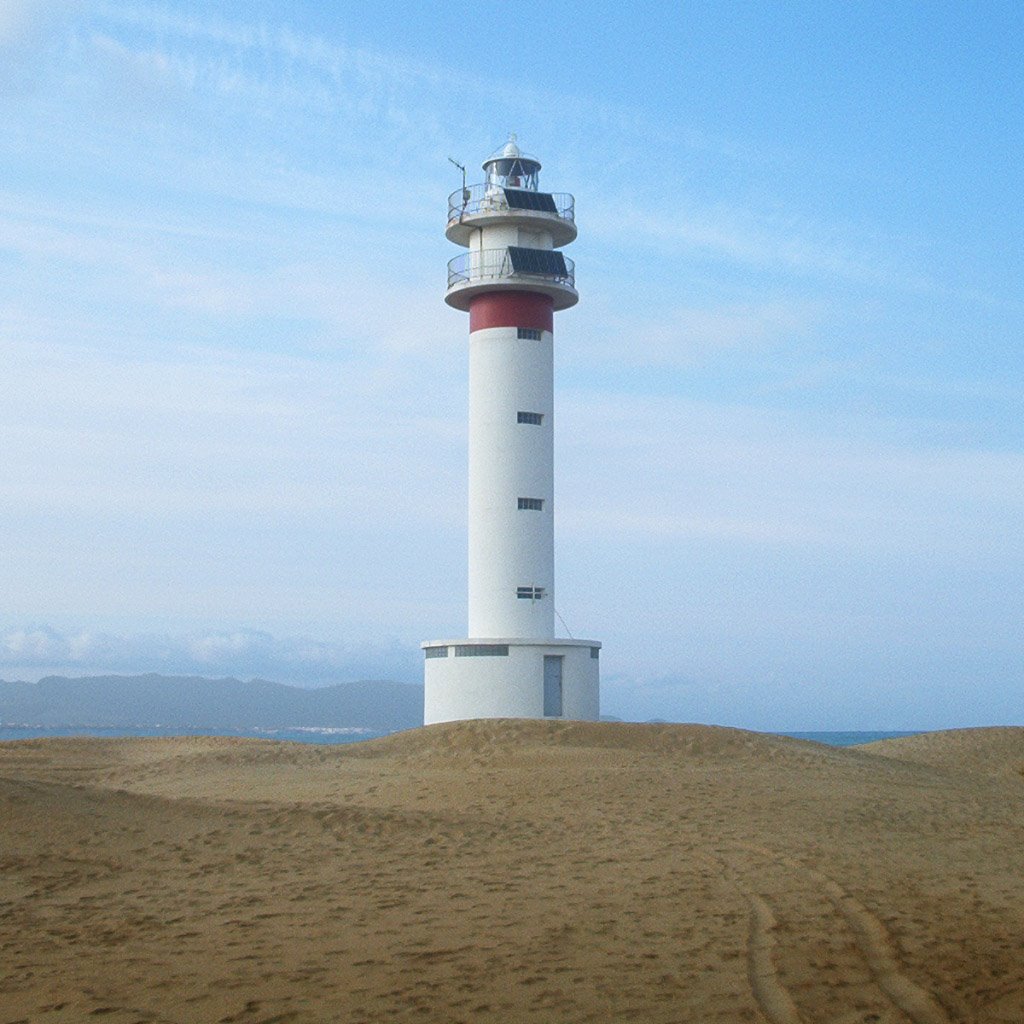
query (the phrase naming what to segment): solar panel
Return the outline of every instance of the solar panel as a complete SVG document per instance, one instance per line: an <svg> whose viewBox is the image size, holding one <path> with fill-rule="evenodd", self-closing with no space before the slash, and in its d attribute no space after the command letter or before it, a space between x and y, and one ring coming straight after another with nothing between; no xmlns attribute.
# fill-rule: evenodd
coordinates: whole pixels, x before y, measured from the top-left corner
<svg viewBox="0 0 1024 1024"><path fill-rule="evenodd" d="M558 213L552 194L536 192L529 190L509 188L505 187L504 191L508 206L513 209L534 210L554 214Z"/></svg>
<svg viewBox="0 0 1024 1024"><path fill-rule="evenodd" d="M564 256L559 250L546 250L509 246L508 251L514 273L539 274L547 276L566 278L568 274Z"/></svg>

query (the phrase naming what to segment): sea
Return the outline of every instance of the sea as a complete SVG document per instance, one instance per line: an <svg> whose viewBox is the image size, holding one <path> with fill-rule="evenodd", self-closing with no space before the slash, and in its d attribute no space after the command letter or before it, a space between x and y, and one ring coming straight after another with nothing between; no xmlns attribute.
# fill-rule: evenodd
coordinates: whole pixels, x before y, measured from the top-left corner
<svg viewBox="0 0 1024 1024"><path fill-rule="evenodd" d="M778 732L772 734L821 743L825 745L843 747L869 743L882 740L906 737L921 734L922 730L910 731L835 731L813 732Z"/></svg>
<svg viewBox="0 0 1024 1024"><path fill-rule="evenodd" d="M237 730L167 727L113 728L69 725L48 727L25 725L0 725L0 741L76 736L106 738L121 737L165 737L186 735L203 736L231 736L317 744L340 744L358 742L381 737L388 733L357 727L305 727ZM774 732L773 734L842 747L919 734L919 731L850 731Z"/></svg>

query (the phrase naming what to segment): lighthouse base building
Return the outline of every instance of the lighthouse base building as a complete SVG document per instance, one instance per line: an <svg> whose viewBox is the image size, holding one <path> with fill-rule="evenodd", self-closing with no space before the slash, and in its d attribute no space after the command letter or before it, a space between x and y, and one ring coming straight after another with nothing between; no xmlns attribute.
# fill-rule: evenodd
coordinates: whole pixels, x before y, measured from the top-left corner
<svg viewBox="0 0 1024 1024"><path fill-rule="evenodd" d="M449 263L446 303L469 314L469 638L424 642L425 723L499 717L597 720L599 716L599 642L555 637L553 381L554 313L577 303L573 263L558 248L576 239L573 196L538 191L539 162L521 153L514 139L484 163L486 182L457 190L450 198L446 237L468 250Z"/></svg>
<svg viewBox="0 0 1024 1024"><path fill-rule="evenodd" d="M599 716L599 645L591 641L552 639L544 641L510 638L489 638L436 641L425 643L425 724L476 718L559 718L596 721Z"/></svg>

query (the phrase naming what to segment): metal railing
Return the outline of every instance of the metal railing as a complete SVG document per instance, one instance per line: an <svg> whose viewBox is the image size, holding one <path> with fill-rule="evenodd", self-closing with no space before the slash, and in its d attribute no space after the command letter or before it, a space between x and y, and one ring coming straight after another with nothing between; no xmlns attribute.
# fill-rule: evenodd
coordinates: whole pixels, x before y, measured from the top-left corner
<svg viewBox="0 0 1024 1024"><path fill-rule="evenodd" d="M448 264L448 288L458 285L493 280L538 280L575 287L574 261L567 257L563 257L567 273L549 273L515 270L508 249L500 249L472 250L454 257Z"/></svg>
<svg viewBox="0 0 1024 1024"><path fill-rule="evenodd" d="M456 190L448 197L448 221L459 220L467 216L491 212L504 213L510 210L503 189L485 184L477 184ZM574 195L566 193L550 193L554 202L557 217L574 223ZM516 207L514 213L541 213L542 211L523 210Z"/></svg>

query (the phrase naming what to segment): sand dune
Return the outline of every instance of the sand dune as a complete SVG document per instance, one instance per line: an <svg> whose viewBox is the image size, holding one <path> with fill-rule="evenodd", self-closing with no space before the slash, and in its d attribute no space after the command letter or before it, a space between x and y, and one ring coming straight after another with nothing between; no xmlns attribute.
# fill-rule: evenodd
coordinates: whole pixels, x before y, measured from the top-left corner
<svg viewBox="0 0 1024 1024"><path fill-rule="evenodd" d="M526 722L476 722L436 726L353 746L321 747L235 739L44 740L0 745L0 1021L225 1022L320 1021L767 1022L771 1024L1023 1024L1024 1009L1024 729L968 730L841 749L736 730L704 727Z"/></svg>
<svg viewBox="0 0 1024 1024"><path fill-rule="evenodd" d="M965 729L921 734L896 740L880 741L857 748L869 753L891 757L899 760L923 764L957 773L968 773L1024 782L1024 745L1021 740L1021 728L1004 728Z"/></svg>

